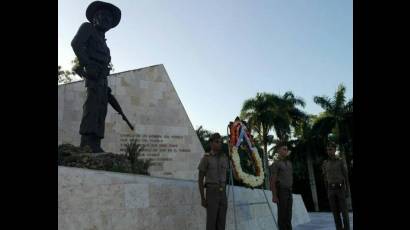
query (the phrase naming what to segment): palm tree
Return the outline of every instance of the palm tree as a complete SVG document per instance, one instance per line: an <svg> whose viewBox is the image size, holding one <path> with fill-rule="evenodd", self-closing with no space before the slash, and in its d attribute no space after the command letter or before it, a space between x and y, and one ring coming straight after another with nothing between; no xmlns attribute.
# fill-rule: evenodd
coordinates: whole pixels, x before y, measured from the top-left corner
<svg viewBox="0 0 410 230"><path fill-rule="evenodd" d="M313 121L314 116L307 116L305 120L301 121L300 125L296 128L296 136L298 137L297 144L306 157L307 167L309 176L310 188L315 211L319 211L319 207L318 200L316 183L314 171L313 160L313 155L315 152L315 147L317 142L317 138L314 135L312 131Z"/></svg>
<svg viewBox="0 0 410 230"><path fill-rule="evenodd" d="M345 157L344 158L346 164L350 167L350 160L345 159L349 157L353 154L352 147L352 140L353 130L352 126L353 112L353 99L350 99L347 103L345 95L346 88L340 84L333 98L331 99L326 96L317 97L319 96L314 97L314 102L322 107L325 111L321 115L316 121L313 128L317 134L323 138L327 137L328 133L335 133L337 139L339 143L341 153L343 153ZM349 196L349 206L351 206L351 199ZM348 189L351 186L348 184Z"/></svg>
<svg viewBox="0 0 410 230"><path fill-rule="evenodd" d="M241 119L248 119L249 129L254 131L258 134L256 139L263 145L264 153L264 163L265 169L268 167L268 145L273 144L273 136L268 134L273 128L279 141L288 141L291 131L291 127L297 127L301 120L305 119L306 115L296 107L299 106L306 106L302 98L295 97L293 93L289 91L282 96L266 93L257 93L256 97L246 100L243 105L241 112ZM265 170L266 176L267 178L267 169ZM268 182L265 183L268 187Z"/></svg>
<svg viewBox="0 0 410 230"><path fill-rule="evenodd" d="M277 111L275 115L274 122L274 126L275 132L279 140L284 142L288 141L289 137L291 134L291 127L296 128L307 118L306 114L297 108L297 106L305 107L305 103L303 99L295 96L291 91L287 91L283 96L281 96L278 102Z"/></svg>
<svg viewBox="0 0 410 230"><path fill-rule="evenodd" d="M200 140L201 144L204 149L205 153L206 152L210 150L210 147L208 142L210 135L211 137L212 132L203 128L203 126L200 126L195 130L199 140Z"/></svg>
<svg viewBox="0 0 410 230"><path fill-rule="evenodd" d="M353 131L352 127L353 113L353 98L347 102L346 101L345 93L346 89L343 85L339 85L339 86L332 100L326 96L314 97L314 102L322 107L325 111L321 115L316 121L314 125L314 128L318 135L322 136L324 139L330 133L334 132L341 148L341 152L346 153L352 154L352 151L347 151L352 139Z"/></svg>
<svg viewBox="0 0 410 230"><path fill-rule="evenodd" d="M263 145L265 153L267 152L268 140L268 135L270 131L273 127L274 119L277 105L276 105L279 99L276 95L265 93L257 93L256 97L249 99L245 101L242 107L241 114L241 119L247 119L248 121L249 128L256 132L258 134L258 138Z"/></svg>
<svg viewBox="0 0 410 230"><path fill-rule="evenodd" d="M268 170L267 157L267 151L268 145L270 141L269 134L270 131L273 127L274 121L277 104L280 98L275 95L267 93L257 93L256 97L254 98L247 99L243 104L240 117L248 120L248 128L253 131L257 133L257 141L263 145L264 152L263 157L265 172L265 184L266 188L269 188Z"/></svg>

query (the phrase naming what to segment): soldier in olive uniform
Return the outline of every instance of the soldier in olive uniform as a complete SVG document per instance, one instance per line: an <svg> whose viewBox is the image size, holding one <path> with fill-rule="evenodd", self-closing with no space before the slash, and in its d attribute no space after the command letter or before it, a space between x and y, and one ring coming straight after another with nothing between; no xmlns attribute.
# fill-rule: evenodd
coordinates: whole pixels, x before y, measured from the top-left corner
<svg viewBox="0 0 410 230"><path fill-rule="evenodd" d="M104 138L105 119L107 112L107 106L110 99L109 95L111 90L108 86L107 75L108 77L110 69L109 65L111 61L110 51L106 43L105 34L107 31L119 24L121 17L121 12L119 8L111 4L99 1L95 1L90 4L86 11L86 16L89 21L82 24L71 43L73 50L79 61L76 73L83 72L82 76L85 78L85 85L87 88L87 97L83 107L83 113L80 127L81 141L80 147L89 146L95 152L103 152L100 146L102 137Z"/></svg>
<svg viewBox="0 0 410 230"><path fill-rule="evenodd" d="M324 161L322 168L323 171L325 184L327 188L329 204L334 217L335 224L337 230L349 230L350 227L349 222L349 216L346 199L349 195L348 182L348 176L346 164L342 158L336 155L336 145L334 142L330 142L327 146L327 154L329 155L329 159ZM343 228L341 218L340 213L342 213L343 219Z"/></svg>
<svg viewBox="0 0 410 230"><path fill-rule="evenodd" d="M272 194L272 202L277 203L278 209L278 224L279 230L288 230L292 229L291 221L292 217L292 211L293 199L292 195L293 175L293 170L291 161L288 158L288 149L286 143L281 143L277 145L278 148L279 160L276 161L270 166L271 178L270 182Z"/></svg>
<svg viewBox="0 0 410 230"><path fill-rule="evenodd" d="M209 139L211 148L210 152L205 154L198 165L199 175L198 181L202 205L207 211L206 230L224 230L225 228L227 207L226 186L226 178L229 161L227 156L221 152L221 145L222 141L219 133L213 133Z"/></svg>

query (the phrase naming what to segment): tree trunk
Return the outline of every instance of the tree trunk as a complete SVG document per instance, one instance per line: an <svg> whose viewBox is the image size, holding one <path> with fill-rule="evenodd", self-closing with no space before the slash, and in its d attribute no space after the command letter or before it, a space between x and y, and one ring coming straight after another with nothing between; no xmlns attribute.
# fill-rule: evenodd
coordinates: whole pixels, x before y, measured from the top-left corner
<svg viewBox="0 0 410 230"><path fill-rule="evenodd" d="M314 205L314 209L317 213L319 211L318 200L316 185L314 171L313 164L310 152L307 152L307 162L309 177L311 193L312 193L312 198Z"/></svg>
<svg viewBox="0 0 410 230"><path fill-rule="evenodd" d="M263 140L264 149L264 153L262 154L264 159L263 158L264 164L265 182L265 189L270 189L269 173L268 162L267 144L267 134L264 133Z"/></svg>

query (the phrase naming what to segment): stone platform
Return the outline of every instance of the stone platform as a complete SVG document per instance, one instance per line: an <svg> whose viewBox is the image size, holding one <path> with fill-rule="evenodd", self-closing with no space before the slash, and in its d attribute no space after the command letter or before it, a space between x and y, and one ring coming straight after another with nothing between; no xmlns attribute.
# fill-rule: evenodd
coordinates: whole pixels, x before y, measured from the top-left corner
<svg viewBox="0 0 410 230"><path fill-rule="evenodd" d="M200 197L197 182L193 180L187 180L155 177L67 167L58 166L58 230L128 230L132 229L179 230L204 230L205 226L206 211L200 204ZM252 190L240 187L234 187L238 225L238 230L276 229L271 214L265 201L263 190L257 189ZM310 218L300 195L294 194L294 200L292 224L296 226L310 222ZM229 195L227 222L227 230L234 230L234 220L232 198L232 190ZM271 203L274 214L277 215L277 207ZM266 190L267 200L271 200L270 192Z"/></svg>
<svg viewBox="0 0 410 230"><path fill-rule="evenodd" d="M332 213L328 212L313 212L309 213L309 214L311 221L311 222L305 224L299 225L298 226L293 229L295 230L332 230L336 229L335 226L333 217ZM353 215L351 212L349 215L350 227L350 229L353 230Z"/></svg>

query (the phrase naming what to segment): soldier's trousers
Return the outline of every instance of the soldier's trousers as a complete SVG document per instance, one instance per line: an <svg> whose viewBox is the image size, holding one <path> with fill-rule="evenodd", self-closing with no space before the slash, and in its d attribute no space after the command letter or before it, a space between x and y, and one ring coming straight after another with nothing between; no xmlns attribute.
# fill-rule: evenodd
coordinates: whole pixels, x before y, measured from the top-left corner
<svg viewBox="0 0 410 230"><path fill-rule="evenodd" d="M333 214L336 227L337 230L349 230L350 228L349 220L349 216L346 199L345 194L345 190L342 188L329 188L328 191L328 198L330 207ZM343 219L343 228L342 226L342 222L341 218L340 213L342 213Z"/></svg>
<svg viewBox="0 0 410 230"><path fill-rule="evenodd" d="M291 222L292 216L292 208L293 202L292 189L290 188L281 188L279 187L277 191L278 201L278 205L277 203L278 209L278 224L279 230L291 230L292 228Z"/></svg>
<svg viewBox="0 0 410 230"><path fill-rule="evenodd" d="M207 215L206 230L224 230L225 228L226 221L227 205L227 200L225 188L221 191L218 187L207 187L206 189L207 211Z"/></svg>

